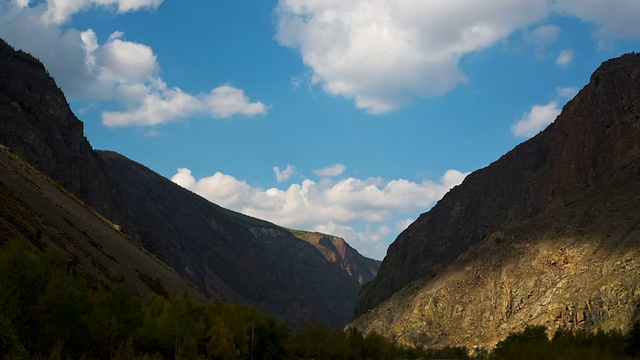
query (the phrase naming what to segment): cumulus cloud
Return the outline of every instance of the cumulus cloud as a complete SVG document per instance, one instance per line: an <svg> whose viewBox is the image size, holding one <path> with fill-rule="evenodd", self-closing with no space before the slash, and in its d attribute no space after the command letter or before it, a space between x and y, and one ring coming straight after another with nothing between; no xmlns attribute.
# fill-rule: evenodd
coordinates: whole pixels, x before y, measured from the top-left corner
<svg viewBox="0 0 640 360"><path fill-rule="evenodd" d="M196 115L214 118L227 118L238 115L251 116L265 114L268 108L264 103L250 100L243 90L225 83L201 94L189 94L176 87L170 87L159 77L160 65L152 48L145 44L126 40L123 32L115 31L101 44L96 33L90 28L83 31L72 28L65 29L60 25L74 14L94 6L110 8L118 12L157 8L163 0L51 0L33 5L27 0L14 0L10 2L0 2L0 35L13 45L31 53L42 60L67 96L75 100L114 101L121 106L119 111L103 111L102 116L103 124L113 127L134 126L152 126Z"/></svg>
<svg viewBox="0 0 640 360"><path fill-rule="evenodd" d="M214 118L226 118L236 115L252 116L267 113L267 106L260 102L251 102L241 89L235 88L229 85L224 85L214 88L209 94L201 94L196 96L185 93L180 88L168 88L166 84L158 79L141 88L143 94L140 99L134 102L127 111L106 111L102 113L103 124L110 127L143 126L152 126L196 115L204 114ZM128 89L122 89L125 93L129 92ZM131 89L133 93L138 89Z"/></svg>
<svg viewBox="0 0 640 360"><path fill-rule="evenodd" d="M632 38L640 36L637 20L640 16L640 3L636 0L620 0L613 3L602 0L551 0L535 1L519 0L457 1L439 0L425 1L403 0L353 0L349 1L329 0L279 0L277 8L277 39L281 45L296 49L300 54L304 63L313 72L311 83L320 85L327 93L352 99L357 107L373 114L385 113L400 107L415 97L437 96L447 92L467 80L459 65L462 56L485 49L512 34L554 14L573 16L595 24L599 35L614 38ZM558 26L551 24L537 27L525 36L525 40L536 48L537 55L542 56L544 47L556 41L562 30ZM558 58L559 64L567 64L571 58L568 52Z"/></svg>
<svg viewBox="0 0 640 360"><path fill-rule="evenodd" d="M351 177L332 182L305 179L284 189L273 188L265 189L249 186L247 182L219 172L211 176L197 179L191 173L190 169L182 168L171 178L175 183L196 193L219 205L284 226L307 230L321 231L345 237L349 241L364 243L372 242L385 248L395 235L391 230L399 227L392 218L399 215L425 211L444 195L450 188L461 183L467 174L454 170L447 171L438 181L424 180L420 183L401 179L386 181L379 178L359 179Z"/></svg>
<svg viewBox="0 0 640 360"><path fill-rule="evenodd" d="M294 166L288 165L283 169L281 170L279 167L275 166L273 168L274 174L275 172L277 182L284 182L288 180L294 174L295 170Z"/></svg>
<svg viewBox="0 0 640 360"><path fill-rule="evenodd" d="M574 51L571 49L565 49L560 52L560 53L556 59L555 63L560 66L565 66L572 62L573 60L574 55Z"/></svg>
<svg viewBox="0 0 640 360"><path fill-rule="evenodd" d="M346 169L346 166L342 164L335 164L330 166L319 169L314 170L313 173L319 176L324 177L333 177L341 175Z"/></svg>
<svg viewBox="0 0 640 360"><path fill-rule="evenodd" d="M523 115L523 117L514 124L511 129L512 134L517 137L531 137L553 122L560 113L557 102L555 100L545 105L534 105L531 110Z"/></svg>
<svg viewBox="0 0 640 360"><path fill-rule="evenodd" d="M463 55L486 48L515 30L541 19L547 11L546 2L519 0L495 0L479 2L470 0L452 2L445 0L423 1L403 0L353 1L280 0L277 7L277 40L283 45L300 50L303 61L313 72L312 82L321 85L328 93L352 99L357 107L373 114L388 112L404 104L413 96L436 96L446 92L467 80L457 63Z"/></svg>

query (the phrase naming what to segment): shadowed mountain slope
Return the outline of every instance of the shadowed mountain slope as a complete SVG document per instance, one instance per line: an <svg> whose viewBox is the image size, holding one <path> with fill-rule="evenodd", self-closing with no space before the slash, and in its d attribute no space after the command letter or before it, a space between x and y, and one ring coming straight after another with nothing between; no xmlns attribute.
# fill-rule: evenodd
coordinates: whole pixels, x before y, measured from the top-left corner
<svg viewBox="0 0 640 360"><path fill-rule="evenodd" d="M123 195L129 220L136 225L133 236L140 239L144 246L178 271L185 274L214 297L242 304L252 304L288 320L294 324L301 324L304 320L323 321L333 326L344 324L351 319L348 310L353 308L361 283L373 279L379 263L361 256L341 239L322 235L329 240L326 244L322 241L314 243L295 236L291 231L268 222L250 217L222 208L183 188L143 166L116 153L100 151L100 155L108 172L118 185L118 193ZM334 239L340 248L335 248Z"/></svg>
<svg viewBox="0 0 640 360"><path fill-rule="evenodd" d="M99 213L122 228L128 236L214 297L242 304L250 304L299 326L304 320L323 321L330 326L345 325L351 318L356 297L362 283L371 280L380 262L364 258L348 246L313 244L293 235L290 230L222 208L182 188L145 167L116 153L94 151L83 133L83 125L71 111L63 94L38 60L23 52L18 52L0 40L0 142L54 179Z"/></svg>
<svg viewBox="0 0 640 360"><path fill-rule="evenodd" d="M554 123L535 137L521 144L489 166L473 173L402 233L391 246L376 278L362 288L357 304L355 326L366 331L375 330L408 344L453 345L491 345L509 331L518 330L526 324L542 324L552 328L559 326L593 328L597 327L627 329L640 314L640 271L636 260L640 251L640 55L629 54L606 62L593 74L589 83L565 107Z"/></svg>
<svg viewBox="0 0 640 360"><path fill-rule="evenodd" d="M39 248L54 247L69 260L69 267L79 267L87 273L93 281L108 285L118 282L125 282L132 291L144 299L150 298L154 293L165 296L167 292L187 293L191 298L202 301L209 301L201 290L119 231L117 227L26 161L11 152L4 146L0 146L0 245L17 236L23 237Z"/></svg>

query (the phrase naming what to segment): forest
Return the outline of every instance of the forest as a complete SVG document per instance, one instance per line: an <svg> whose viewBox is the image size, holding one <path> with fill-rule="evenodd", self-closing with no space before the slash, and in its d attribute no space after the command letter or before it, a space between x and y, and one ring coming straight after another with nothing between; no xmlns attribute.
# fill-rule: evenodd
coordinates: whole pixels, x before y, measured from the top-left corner
<svg viewBox="0 0 640 360"><path fill-rule="evenodd" d="M71 261L63 259L60 254L49 248L42 251L35 248L25 239L14 238L0 248L0 357L6 359L302 359L410 359L414 358L481 359L623 359L640 358L640 322L627 334L616 332L576 332L559 330L549 339L544 327L529 327L504 339L491 352L473 351L463 348L425 349L403 348L374 333L363 334L355 330L330 329L322 324L306 323L302 329L294 331L285 323L252 307L242 307L223 302L199 303L183 295L163 292L144 302L121 281L109 286L87 275Z"/></svg>

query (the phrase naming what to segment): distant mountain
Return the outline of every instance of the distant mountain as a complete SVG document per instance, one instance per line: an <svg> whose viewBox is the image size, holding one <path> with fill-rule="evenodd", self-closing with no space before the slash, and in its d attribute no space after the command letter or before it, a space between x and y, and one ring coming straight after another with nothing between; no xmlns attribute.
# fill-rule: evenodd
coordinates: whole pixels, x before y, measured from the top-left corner
<svg viewBox="0 0 640 360"><path fill-rule="evenodd" d="M126 231L141 241L144 247L184 274L214 297L242 304L251 304L289 321L294 324L301 324L305 320L322 321L333 326L343 325L350 321L358 292L363 282L370 281L377 272L379 262L363 257L339 238L319 234L315 235L289 230L265 221L246 216L220 207L160 176L144 166L113 152L100 151L99 154L124 201L127 218L134 226Z"/></svg>
<svg viewBox="0 0 640 360"><path fill-rule="evenodd" d="M96 152L83 135L83 125L71 111L63 94L38 60L0 41L0 142L52 178L121 229L132 239L181 274L187 277L213 297L241 304L250 304L299 326L304 320L323 321L330 326L342 326L351 319L356 297L362 283L372 280L379 265L377 261L364 258L339 238L320 235L321 241L315 242L316 235L294 235L290 230L222 208L182 188L140 164L113 152Z"/></svg>
<svg viewBox="0 0 640 360"><path fill-rule="evenodd" d="M365 331L376 331L405 344L490 346L511 331L520 330L527 324L544 325L550 328L627 329L640 318L640 169L640 54L629 54L603 63L576 97L567 104L554 123L535 137L521 144L489 166L473 173L403 232L390 247L376 278L362 289L356 307L357 318L351 325Z"/></svg>

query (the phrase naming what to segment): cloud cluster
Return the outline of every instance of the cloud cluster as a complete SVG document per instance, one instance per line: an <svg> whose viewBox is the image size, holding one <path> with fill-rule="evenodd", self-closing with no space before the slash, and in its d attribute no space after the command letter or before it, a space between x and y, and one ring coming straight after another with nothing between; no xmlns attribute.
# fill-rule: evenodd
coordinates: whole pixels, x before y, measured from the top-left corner
<svg viewBox="0 0 640 360"><path fill-rule="evenodd" d="M115 31L101 45L96 34L92 29L81 31L73 28L64 29L61 25L77 12L96 6L112 8L119 12L125 12L158 7L163 0L52 0L29 7L30 2L25 0L0 3L0 33L12 45L32 53L46 64L48 69L68 96L77 100L117 101L123 110L102 112L103 124L113 127L134 126L152 126L196 115L207 116L211 118L226 118L237 115L250 116L265 114L269 108L263 103L250 101L244 91L227 84L216 87L207 93L189 94L176 87L170 87L159 77L160 67L152 48L144 44L125 40L125 34Z"/></svg>
<svg viewBox="0 0 640 360"><path fill-rule="evenodd" d="M172 178L175 183L196 193L219 205L284 226L301 229L320 231L342 236L360 249L381 257L380 249L385 249L389 242L412 221L406 218L428 209L452 187L461 183L466 174L450 169L437 181L425 180L419 183L402 179L387 181L379 178L359 179L350 177L334 181L326 177L317 181L305 179L284 189L273 188L265 189L248 185L246 181L239 180L231 176L217 172L212 176L196 179L188 168L180 168ZM334 166L319 170L337 169L344 172L344 165ZM330 176L339 172L335 171L315 171ZM278 169L276 175L287 171ZM403 220L393 220L400 215ZM394 228L397 232L391 233Z"/></svg>
<svg viewBox="0 0 640 360"><path fill-rule="evenodd" d="M563 99L573 98L578 91L578 89L573 87L561 87L556 89L557 97L546 105L534 105L530 111L526 113L511 127L511 131L514 136L528 138L536 134L554 121L561 112L559 106L559 102Z"/></svg>
<svg viewBox="0 0 640 360"><path fill-rule="evenodd" d="M312 83L321 85L327 93L352 99L357 107L373 114L385 113L400 107L415 96L424 97L440 95L465 82L466 78L459 66L461 56L487 48L516 31L538 22L554 13L576 17L596 25L597 35L612 38L631 38L640 36L637 20L640 16L640 2L633 0L620 0L613 3L606 0L489 0L485 1L463 0L456 1L444 0L419 1L409 0L353 0L349 1L329 0L279 0L277 8L277 39L281 45L297 49L306 65L313 71ZM554 25L545 25L532 31L526 40L538 49L556 40L561 29ZM566 51L557 59L558 65L566 65L573 57Z"/></svg>

